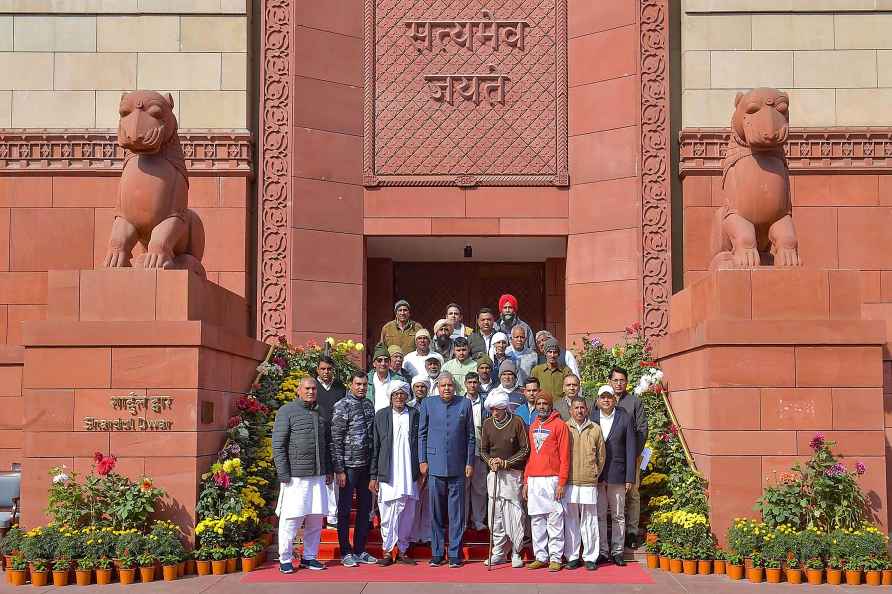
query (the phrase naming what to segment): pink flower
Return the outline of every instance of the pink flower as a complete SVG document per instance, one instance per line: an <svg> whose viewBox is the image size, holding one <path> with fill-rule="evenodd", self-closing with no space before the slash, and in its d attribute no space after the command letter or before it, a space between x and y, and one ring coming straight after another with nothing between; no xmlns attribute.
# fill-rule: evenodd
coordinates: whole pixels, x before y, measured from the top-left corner
<svg viewBox="0 0 892 594"><path fill-rule="evenodd" d="M603 345L599 337L595 337L590 340L590 344L592 348L597 348Z"/></svg>
<svg viewBox="0 0 892 594"><path fill-rule="evenodd" d="M825 471L825 475L829 477L837 477L845 474L845 468L842 463L836 463Z"/></svg>
<svg viewBox="0 0 892 594"><path fill-rule="evenodd" d="M231 480L227 472L218 472L213 475L214 482L219 486L225 489L229 488L231 484Z"/></svg>
<svg viewBox="0 0 892 594"><path fill-rule="evenodd" d="M228 422L228 428L232 429L242 423L242 419L241 416L231 416Z"/></svg>
<svg viewBox="0 0 892 594"><path fill-rule="evenodd" d="M823 447L825 442L825 435L819 432L815 434L811 440L809 445L812 450L817 451Z"/></svg>
<svg viewBox="0 0 892 594"><path fill-rule="evenodd" d="M93 456L94 462L98 463L101 462L104 456L101 452L97 451L96 451Z"/></svg>
<svg viewBox="0 0 892 594"><path fill-rule="evenodd" d="M116 464L116 456L111 455L103 458L97 463L96 468L96 472L101 476L107 476L114 468Z"/></svg>
<svg viewBox="0 0 892 594"><path fill-rule="evenodd" d="M863 475L866 471L867 470L866 465L859 461L856 464L856 471L858 475Z"/></svg>

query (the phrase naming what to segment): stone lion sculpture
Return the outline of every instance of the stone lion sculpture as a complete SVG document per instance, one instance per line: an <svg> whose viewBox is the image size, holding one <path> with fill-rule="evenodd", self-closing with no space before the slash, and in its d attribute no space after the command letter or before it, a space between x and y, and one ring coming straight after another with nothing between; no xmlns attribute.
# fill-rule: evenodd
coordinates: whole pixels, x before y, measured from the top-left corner
<svg viewBox="0 0 892 594"><path fill-rule="evenodd" d="M731 125L731 137L726 155L722 162L723 205L717 210L713 226L711 269L756 267L762 265L762 259L777 266L799 266L798 242L793 222L788 168L783 148L789 134L789 98L784 92L767 88L758 88L746 93L737 93Z"/></svg>
<svg viewBox="0 0 892 594"><path fill-rule="evenodd" d="M205 278L206 272L201 263L204 247L204 231L199 217L188 208L188 178L183 151L177 133L178 125L173 110L174 103L171 94L164 95L151 91L140 90L121 95L118 144L126 150L118 192L118 205L104 262L104 267L133 267L190 270ZM138 242L145 248L145 253L130 260L132 251Z"/></svg>

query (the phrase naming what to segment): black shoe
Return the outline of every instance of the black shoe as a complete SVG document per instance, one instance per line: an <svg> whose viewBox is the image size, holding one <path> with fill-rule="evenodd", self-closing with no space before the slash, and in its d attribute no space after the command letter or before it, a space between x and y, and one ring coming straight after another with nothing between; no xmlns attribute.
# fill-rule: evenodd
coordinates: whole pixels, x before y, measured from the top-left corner
<svg viewBox="0 0 892 594"><path fill-rule="evenodd" d="M376 564L382 567L387 567L395 563L394 562L394 561L390 555L387 555L381 559L379 559Z"/></svg>
<svg viewBox="0 0 892 594"><path fill-rule="evenodd" d="M580 559L576 559L567 563L566 568L566 569L570 570L574 570L579 568L582 566L582 562Z"/></svg>
<svg viewBox="0 0 892 594"><path fill-rule="evenodd" d="M611 559L606 555L601 555L600 554L596 561L596 564L600 565L602 564L606 564Z"/></svg>
<svg viewBox="0 0 892 594"><path fill-rule="evenodd" d="M428 564L432 567L438 567L444 564L445 562L443 558L444 557L434 557L429 560Z"/></svg>
<svg viewBox="0 0 892 594"><path fill-rule="evenodd" d="M410 565L412 566L417 565L417 561L406 556L402 554L398 554L396 560L397 563L405 565Z"/></svg>
<svg viewBox="0 0 892 594"><path fill-rule="evenodd" d="M316 571L325 570L327 569L325 565L315 559L309 560L301 558L299 566L300 568L304 568Z"/></svg>
<svg viewBox="0 0 892 594"><path fill-rule="evenodd" d="M597 563L593 562L585 562L585 569L590 571L594 571L598 569L598 567Z"/></svg>
<svg viewBox="0 0 892 594"><path fill-rule="evenodd" d="M614 555L612 559L615 565L620 566L625 566L626 564L625 560L624 560L622 555Z"/></svg>
<svg viewBox="0 0 892 594"><path fill-rule="evenodd" d="M463 563L461 559L455 558L451 558L453 559L449 559L449 568L458 568L462 567Z"/></svg>

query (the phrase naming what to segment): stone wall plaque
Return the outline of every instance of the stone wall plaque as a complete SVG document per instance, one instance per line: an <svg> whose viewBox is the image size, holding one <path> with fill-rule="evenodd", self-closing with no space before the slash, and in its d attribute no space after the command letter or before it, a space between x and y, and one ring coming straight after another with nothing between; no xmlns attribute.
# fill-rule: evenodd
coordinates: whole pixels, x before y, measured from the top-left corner
<svg viewBox="0 0 892 594"><path fill-rule="evenodd" d="M365 0L365 79L364 185L466 186L483 185L568 185L567 129L567 0Z"/></svg>

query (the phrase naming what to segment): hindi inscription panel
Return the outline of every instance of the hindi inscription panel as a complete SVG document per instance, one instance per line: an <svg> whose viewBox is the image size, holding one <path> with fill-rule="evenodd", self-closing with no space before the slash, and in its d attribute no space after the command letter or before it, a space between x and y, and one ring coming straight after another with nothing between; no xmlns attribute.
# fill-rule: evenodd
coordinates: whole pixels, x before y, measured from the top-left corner
<svg viewBox="0 0 892 594"><path fill-rule="evenodd" d="M366 0L365 123L364 185L567 185L567 59L566 0Z"/></svg>

